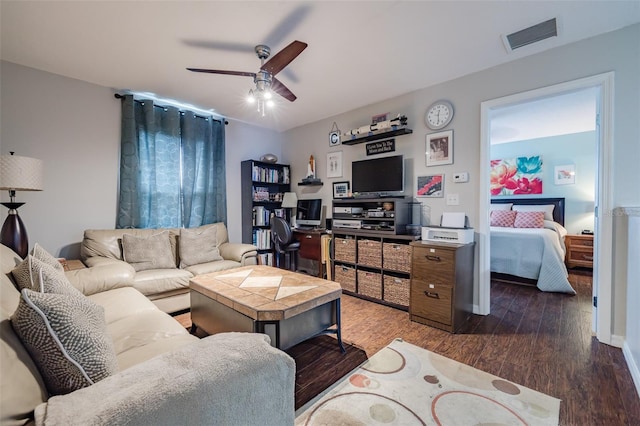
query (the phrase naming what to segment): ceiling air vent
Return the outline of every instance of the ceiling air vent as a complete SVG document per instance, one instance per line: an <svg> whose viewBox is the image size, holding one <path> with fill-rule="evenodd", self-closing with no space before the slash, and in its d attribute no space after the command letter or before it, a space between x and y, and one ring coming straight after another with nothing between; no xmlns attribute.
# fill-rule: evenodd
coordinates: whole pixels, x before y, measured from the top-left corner
<svg viewBox="0 0 640 426"><path fill-rule="evenodd" d="M548 38L554 37L558 35L556 17L538 24L510 34L503 37L507 50L512 51L527 45L541 41Z"/></svg>

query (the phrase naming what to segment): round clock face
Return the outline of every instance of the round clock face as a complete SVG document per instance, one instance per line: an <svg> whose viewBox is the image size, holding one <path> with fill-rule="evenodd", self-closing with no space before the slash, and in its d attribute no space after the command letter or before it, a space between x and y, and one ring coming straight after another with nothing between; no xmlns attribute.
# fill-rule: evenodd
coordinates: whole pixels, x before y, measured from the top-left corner
<svg viewBox="0 0 640 426"><path fill-rule="evenodd" d="M446 101L437 101L429 107L426 113L425 118L425 122L428 127L435 130L443 128L450 123L453 117L454 110L452 104Z"/></svg>

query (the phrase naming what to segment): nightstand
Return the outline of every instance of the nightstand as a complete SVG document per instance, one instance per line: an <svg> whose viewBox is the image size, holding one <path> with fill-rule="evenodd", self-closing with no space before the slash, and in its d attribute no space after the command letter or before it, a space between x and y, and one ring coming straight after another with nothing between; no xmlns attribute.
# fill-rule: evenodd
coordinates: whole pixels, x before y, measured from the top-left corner
<svg viewBox="0 0 640 426"><path fill-rule="evenodd" d="M566 257L565 261L568 268L579 267L593 268L593 235L565 235Z"/></svg>

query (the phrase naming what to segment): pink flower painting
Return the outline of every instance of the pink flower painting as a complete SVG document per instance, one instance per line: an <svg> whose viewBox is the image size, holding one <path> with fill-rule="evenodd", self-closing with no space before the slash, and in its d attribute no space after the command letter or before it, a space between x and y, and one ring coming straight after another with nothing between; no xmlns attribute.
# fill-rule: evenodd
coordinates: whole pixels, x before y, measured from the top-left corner
<svg viewBox="0 0 640 426"><path fill-rule="evenodd" d="M490 185L491 196L506 195L521 195L542 194L542 160L540 156L535 156L531 157L520 157L513 159L491 160Z"/></svg>

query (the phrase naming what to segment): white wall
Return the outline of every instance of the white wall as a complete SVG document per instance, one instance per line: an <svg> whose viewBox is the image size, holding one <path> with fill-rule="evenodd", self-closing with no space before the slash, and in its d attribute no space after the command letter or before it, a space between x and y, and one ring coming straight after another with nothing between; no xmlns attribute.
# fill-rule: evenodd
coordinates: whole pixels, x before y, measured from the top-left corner
<svg viewBox="0 0 640 426"><path fill-rule="evenodd" d="M118 188L120 131L120 101L115 98L112 89L2 61L0 65L0 92L1 96L0 125L0 154L5 155L12 151L19 155L38 158L44 161L44 192L17 192L17 201L27 202L18 211L28 231L30 243L39 242L43 247L59 257L78 258L79 246L85 229L115 228ZM227 207L230 240L239 242L241 238L240 223L240 198L233 195L239 193L239 166L241 160L259 157L268 152L280 155L279 134L239 122L231 121L226 128L227 189L228 196ZM0 220L4 221L7 211L3 206L0 210ZM0 195L3 201L8 200L7 190Z"/></svg>
<svg viewBox="0 0 640 426"><path fill-rule="evenodd" d="M640 50L637 45L640 38L640 24L620 30L504 64L499 66L335 116L285 132L283 154L293 167L294 182L300 179L310 153L319 159L319 176L326 182L318 193L329 206L331 201L331 181L350 180L349 162L366 157L364 145L328 147L328 135L334 120L343 132L369 123L372 115L386 112L406 114L413 134L396 138L396 153L404 154L410 163L407 173L410 177L407 194L412 194L415 187L415 175L445 173L445 193L459 193L460 207L446 206L443 199L427 199L432 209L432 220L437 220L443 211L463 211L468 215L471 225L477 228L479 213L478 193L483 182L478 182L480 149L480 102L611 71L615 72L613 175L613 205L637 205L640 201L640 188L637 184L637 163L640 156L640 127L638 118L640 114ZM454 164L445 166L426 167L424 157L425 135L430 132L424 124L423 117L428 105L439 99L448 99L455 107L455 117L447 129L454 129ZM623 335L626 321L626 246L616 241L612 258L617 269L623 268L625 273L612 276L614 301L613 334ZM345 177L328 180L324 171L326 152L343 150ZM454 184L451 180L452 173L467 170L470 176L469 183ZM629 313L635 321L640 321L638 310ZM478 281L476 272L476 289Z"/></svg>
<svg viewBox="0 0 640 426"><path fill-rule="evenodd" d="M623 209L628 218L628 268L627 275L629 282L627 297L627 308L626 337L623 349L625 356L630 367L631 373L635 383L637 392L640 394L640 321L637 313L638 309L638 301L640 301L640 262L637 261L640 257L640 207Z"/></svg>

